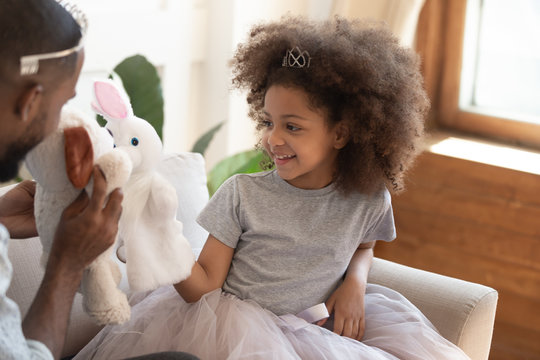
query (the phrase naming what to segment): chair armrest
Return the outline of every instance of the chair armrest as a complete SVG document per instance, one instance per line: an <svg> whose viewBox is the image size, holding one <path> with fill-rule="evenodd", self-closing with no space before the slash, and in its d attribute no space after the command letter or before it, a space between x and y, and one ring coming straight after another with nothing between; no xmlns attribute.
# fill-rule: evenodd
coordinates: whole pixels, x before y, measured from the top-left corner
<svg viewBox="0 0 540 360"><path fill-rule="evenodd" d="M420 309L445 338L458 346L473 360L487 360L490 351L498 294L496 290L486 286L449 277L413 268L374 257L373 265L368 278L368 282L388 287L400 293Z"/></svg>

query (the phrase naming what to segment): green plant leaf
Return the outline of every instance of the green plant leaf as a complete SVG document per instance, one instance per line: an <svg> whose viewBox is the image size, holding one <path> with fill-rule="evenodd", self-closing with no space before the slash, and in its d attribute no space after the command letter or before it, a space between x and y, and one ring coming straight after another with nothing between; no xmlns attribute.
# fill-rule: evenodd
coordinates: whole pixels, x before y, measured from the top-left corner
<svg viewBox="0 0 540 360"><path fill-rule="evenodd" d="M98 123L101 127L105 127L107 123L107 122L103 117L102 115L98 114L96 114L96 119Z"/></svg>
<svg viewBox="0 0 540 360"><path fill-rule="evenodd" d="M243 152L231 156L224 159L214 166L214 168L208 173L208 188L211 197L222 183L234 174L245 173L253 173L262 171L260 164L264 154L258 150L250 150Z"/></svg>
<svg viewBox="0 0 540 360"><path fill-rule="evenodd" d="M130 99L133 109L135 115L147 121L153 126L162 140L162 136L164 117L164 104L161 83L156 67L151 63L142 55L135 55L125 59L114 68L114 72L119 76Z"/></svg>
<svg viewBox="0 0 540 360"><path fill-rule="evenodd" d="M192 152L201 153L199 154L204 155L205 152L217 131L222 127L225 122L226 121L222 121L201 136L196 142L193 147L191 151Z"/></svg>

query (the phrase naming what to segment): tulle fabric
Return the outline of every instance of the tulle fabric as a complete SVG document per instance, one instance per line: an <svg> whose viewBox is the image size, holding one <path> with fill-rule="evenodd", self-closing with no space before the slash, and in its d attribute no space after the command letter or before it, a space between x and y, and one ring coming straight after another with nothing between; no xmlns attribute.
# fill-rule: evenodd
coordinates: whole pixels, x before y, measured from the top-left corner
<svg viewBox="0 0 540 360"><path fill-rule="evenodd" d="M191 353L203 360L226 359L389 359L434 360L449 359L456 360L468 358L460 349L442 337L416 307L397 292L381 286L368 284L365 298L366 316L366 332L362 342L337 335L327 329L311 324L291 315L277 316L251 301L243 301L232 295L217 290L205 295L198 303L190 304L185 303L172 287L163 287L153 292L133 307L131 320L123 325L107 326L76 356L74 360L101 359L120 359L155 352L175 350Z"/></svg>

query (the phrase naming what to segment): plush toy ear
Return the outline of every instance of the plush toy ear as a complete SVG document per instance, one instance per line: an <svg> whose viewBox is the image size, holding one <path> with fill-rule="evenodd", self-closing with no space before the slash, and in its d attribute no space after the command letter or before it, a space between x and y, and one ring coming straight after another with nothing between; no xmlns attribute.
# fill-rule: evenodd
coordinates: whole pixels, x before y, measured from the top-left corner
<svg viewBox="0 0 540 360"><path fill-rule="evenodd" d="M75 188L81 189L85 187L89 180L92 173L94 156L92 144L88 132L82 127L76 127L64 129L64 136L65 140L64 147L67 176Z"/></svg>
<svg viewBox="0 0 540 360"><path fill-rule="evenodd" d="M133 114L132 111L131 106L127 97L112 81L94 81L94 95L95 101L91 105L94 111L110 119L124 119Z"/></svg>

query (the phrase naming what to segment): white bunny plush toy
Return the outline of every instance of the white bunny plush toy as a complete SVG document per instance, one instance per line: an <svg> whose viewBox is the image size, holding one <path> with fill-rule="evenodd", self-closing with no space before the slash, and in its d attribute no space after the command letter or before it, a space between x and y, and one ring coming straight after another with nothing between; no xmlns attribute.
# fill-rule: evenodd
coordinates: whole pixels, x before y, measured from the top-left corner
<svg viewBox="0 0 540 360"><path fill-rule="evenodd" d="M90 193L92 189L91 173L94 163L100 165L107 181L107 193L125 184L131 172L131 161L127 154L113 148L113 140L104 127L99 126L95 119L74 109L64 108L57 130L47 137L26 156L26 165L33 177L37 182L35 198L35 209L36 225L43 247L41 262L45 266L53 241L55 232L63 210L74 201L84 188ZM117 288L122 276L117 264L113 260L115 248L111 247L92 262L84 272L80 290L83 296L83 306L86 312L97 324L122 323L130 318L130 308L126 295Z"/></svg>
<svg viewBox="0 0 540 360"><path fill-rule="evenodd" d="M156 170L162 158L162 143L154 128L145 120L135 116L127 96L122 88L111 80L94 81L94 98L93 109L107 120L106 127L113 137L116 148L123 150L130 156L133 167L129 180L123 188L124 198L122 205L123 209L119 225L119 235L125 251L119 251L119 257L126 262L127 276L130 288L135 291L151 290L163 285L170 285L183 280L190 275L195 259L191 246L183 234L183 224L176 219L178 202L175 188Z"/></svg>

